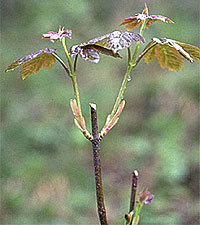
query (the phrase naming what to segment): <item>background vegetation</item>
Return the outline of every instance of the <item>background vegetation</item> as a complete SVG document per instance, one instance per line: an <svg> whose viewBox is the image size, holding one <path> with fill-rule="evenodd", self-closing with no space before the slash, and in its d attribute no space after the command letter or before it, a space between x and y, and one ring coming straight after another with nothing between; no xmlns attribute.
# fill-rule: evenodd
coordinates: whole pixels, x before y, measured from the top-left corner
<svg viewBox="0 0 200 225"><path fill-rule="evenodd" d="M73 30L73 39L68 41L68 46L79 43L115 30L126 30L118 26L124 18L142 11L144 7L144 1L134 0L104 0L100 1L86 0L60 1L18 0L2 0L1 5L1 127L2 132L1 155L1 224L98 224L96 209L96 202L91 143L87 142L73 123L73 117L69 104L69 99L73 97L71 82L57 62L49 72L43 69L37 74L22 82L18 71L6 74L2 71L13 61L32 52L46 47L58 49L60 55L64 56L60 44L53 44L46 40L41 40L41 34L51 30L57 31L59 24ZM133 78L128 87L125 97L127 104L117 125L104 140L101 145L106 205L110 224L122 224L124 214L128 209L129 205L131 181L131 174L134 169L140 170L139 189L147 185L155 197L151 206L144 207L141 217L141 224L194 224L198 224L198 186L199 170L198 137L199 65L185 62L183 68L180 72L171 72L161 69L155 61L148 66L142 61L133 74ZM125 71L126 61L126 55L124 50L123 60L102 56L100 63L96 65L79 59L78 77L84 114L89 128L90 124L89 102L96 102L98 109L99 127L103 126L105 118L111 110ZM147 43L152 36L165 37L196 45L199 45L199 4L197 0L185 1L180 0L172 1L162 1L154 0L147 2L151 14L159 14L170 17L176 24L155 23L144 33Z"/></svg>

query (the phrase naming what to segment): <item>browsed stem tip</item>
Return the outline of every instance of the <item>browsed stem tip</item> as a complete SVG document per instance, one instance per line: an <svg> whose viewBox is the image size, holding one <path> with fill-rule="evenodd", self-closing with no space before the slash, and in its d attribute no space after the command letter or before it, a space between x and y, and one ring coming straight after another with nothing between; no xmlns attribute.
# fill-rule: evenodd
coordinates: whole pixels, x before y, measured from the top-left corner
<svg viewBox="0 0 200 225"><path fill-rule="evenodd" d="M91 108L94 108L92 109L96 110L96 104L90 102L89 104Z"/></svg>
<svg viewBox="0 0 200 225"><path fill-rule="evenodd" d="M139 175L139 172L136 170L133 171L133 172L136 177L140 176Z"/></svg>

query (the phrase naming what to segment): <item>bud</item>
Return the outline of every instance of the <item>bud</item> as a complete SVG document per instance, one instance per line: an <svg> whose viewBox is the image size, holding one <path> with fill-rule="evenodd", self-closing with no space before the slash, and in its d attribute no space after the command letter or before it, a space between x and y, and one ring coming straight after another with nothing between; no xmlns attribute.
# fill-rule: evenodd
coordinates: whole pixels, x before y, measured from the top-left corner
<svg viewBox="0 0 200 225"><path fill-rule="evenodd" d="M83 134L87 139L91 141L92 139L93 141L93 137L92 136L87 129L86 126L84 117L82 117L78 107L77 103L75 99L70 99L70 104L73 114L75 118L74 117L74 122L76 126Z"/></svg>
<svg viewBox="0 0 200 225"><path fill-rule="evenodd" d="M145 188L142 190L143 191L139 193L139 200L141 204L144 202L144 204L151 204L152 200L153 202L154 196L154 195L150 193L151 192L147 189L149 188Z"/></svg>
<svg viewBox="0 0 200 225"><path fill-rule="evenodd" d="M100 138L102 139L117 123L119 119L119 117L122 112L125 105L125 100L122 100L122 101L119 106L117 110L117 111L113 117L112 119L111 116L112 115L108 115L106 122L100 134Z"/></svg>

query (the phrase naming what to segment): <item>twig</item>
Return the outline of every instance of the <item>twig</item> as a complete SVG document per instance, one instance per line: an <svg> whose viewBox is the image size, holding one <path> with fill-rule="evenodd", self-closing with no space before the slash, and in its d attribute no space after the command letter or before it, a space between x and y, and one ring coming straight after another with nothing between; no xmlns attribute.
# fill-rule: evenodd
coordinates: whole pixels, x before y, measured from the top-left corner
<svg viewBox="0 0 200 225"><path fill-rule="evenodd" d="M96 188L97 204L98 211L100 223L102 225L108 225L107 219L106 216L106 211L104 203L103 187L102 182L101 164L100 155L100 139L98 129L97 118L96 105L92 103L90 103L91 111L91 117L92 131L93 139L92 143L93 149L94 169L95 175Z"/></svg>
<svg viewBox="0 0 200 225"><path fill-rule="evenodd" d="M158 43L154 43L148 47L144 50L143 51L138 57L135 64L137 65L145 54Z"/></svg>
<svg viewBox="0 0 200 225"><path fill-rule="evenodd" d="M138 175L138 171L136 169L134 172L133 170L132 177L132 186L131 193L130 206L129 213L134 213L135 201L137 186ZM130 225L132 225L133 219L133 215L130 223Z"/></svg>
<svg viewBox="0 0 200 225"><path fill-rule="evenodd" d="M68 68L61 58L55 53L52 53L52 54L58 61L63 67L69 76L70 76L70 72Z"/></svg>

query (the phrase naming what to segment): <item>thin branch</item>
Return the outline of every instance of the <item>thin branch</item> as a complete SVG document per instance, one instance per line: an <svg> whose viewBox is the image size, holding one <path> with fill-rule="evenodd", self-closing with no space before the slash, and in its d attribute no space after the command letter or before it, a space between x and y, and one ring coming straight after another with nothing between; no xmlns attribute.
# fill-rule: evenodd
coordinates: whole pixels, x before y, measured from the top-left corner
<svg viewBox="0 0 200 225"><path fill-rule="evenodd" d="M138 57L135 64L137 65L145 54L153 47L158 43L155 43L153 44L144 50L143 51Z"/></svg>
<svg viewBox="0 0 200 225"><path fill-rule="evenodd" d="M78 57L78 53L75 57L74 62L74 72L76 72L77 65Z"/></svg>
<svg viewBox="0 0 200 225"><path fill-rule="evenodd" d="M129 47L127 48L128 54L128 66L131 61L131 51Z"/></svg>
<svg viewBox="0 0 200 225"><path fill-rule="evenodd" d="M69 76L70 76L70 72L68 68L61 58L55 53L52 53L52 54L58 61L63 67Z"/></svg>
<svg viewBox="0 0 200 225"><path fill-rule="evenodd" d="M135 214L135 203L136 195L137 185L138 175L138 171L136 170L132 172L132 182L131 193L130 204L129 213L125 213L125 218L126 222L124 223L127 225L131 225L136 223L134 222L138 222L139 218L136 218L135 217L134 212ZM139 204L138 206L137 204L137 209L138 209ZM136 214L137 214L137 210L136 210ZM135 216L139 217L138 216L138 215Z"/></svg>
<svg viewBox="0 0 200 225"><path fill-rule="evenodd" d="M72 65L71 60L69 55L68 50L65 43L65 38L64 36L61 40L61 42L65 52L65 56L66 55L70 70L71 73L73 73Z"/></svg>
<svg viewBox="0 0 200 225"><path fill-rule="evenodd" d="M74 72L71 77L72 83L73 85L74 93L76 100L78 108L80 113L81 119L83 118L81 107L81 105L79 91L77 79L76 72Z"/></svg>
<svg viewBox="0 0 200 225"><path fill-rule="evenodd" d="M111 119L113 118L118 109L120 104L124 97L124 93L126 89L128 82L130 78L131 74L132 71L135 66L131 65L128 65L127 71L122 82L119 92L114 105L113 109L111 113Z"/></svg>
<svg viewBox="0 0 200 225"><path fill-rule="evenodd" d="M96 105L92 103L90 103L91 111L91 117L92 131L93 139L92 143L93 149L94 169L95 175L96 189L97 205L100 223L102 225L108 225L106 214L106 211L104 201L103 187L102 180L101 164L100 155L100 139L98 129L97 118Z"/></svg>
<svg viewBox="0 0 200 225"><path fill-rule="evenodd" d="M133 69L134 69L137 64L135 62L136 56L138 52L140 46L140 42L137 42L133 55L131 60L131 53L129 47L128 50L128 67L125 75L123 80L119 91L114 105L111 114L111 119L112 119L116 112L120 104L123 99L124 94L127 86L127 84L131 77L131 73ZM143 23L140 29L140 35L142 36L144 32L146 23L146 21L143 21Z"/></svg>

